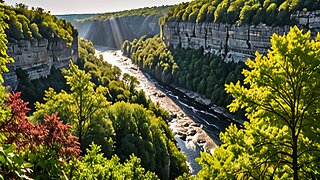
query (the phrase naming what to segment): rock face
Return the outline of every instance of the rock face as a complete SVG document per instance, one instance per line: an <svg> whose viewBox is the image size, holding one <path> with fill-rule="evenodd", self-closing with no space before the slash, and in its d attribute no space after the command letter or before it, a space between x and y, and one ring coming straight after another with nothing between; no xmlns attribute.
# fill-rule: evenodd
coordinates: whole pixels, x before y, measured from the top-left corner
<svg viewBox="0 0 320 180"><path fill-rule="evenodd" d="M72 59L75 63L78 58L78 38L74 36L74 40L71 46L67 46L65 41L60 39L50 42L46 39L42 39L40 40L34 39L30 41L26 40L22 40L16 43L8 43L8 48L7 52L9 56L13 58L15 62L11 64L7 65L9 72L4 74L5 85L10 86L13 90L17 89L18 81L17 75L15 70L19 68L25 71L28 76L29 80L39 79L39 78L48 76L52 67L57 68L67 67L69 62Z"/></svg>
<svg viewBox="0 0 320 180"><path fill-rule="evenodd" d="M270 38L273 33L276 33L280 35L287 33L291 27L287 26L275 26L273 27L262 24L255 26L244 25L240 26L220 23L201 23L197 24L189 22L171 22L173 23L168 23L163 26L163 35L165 42L175 48L177 47L199 49L200 47L204 48L205 52L213 53L222 57L226 61L245 61L249 58L253 57L256 51L265 54L270 47ZM312 12L297 12L290 17L296 22L299 27L304 29L311 30L312 36L315 37L320 28L320 11L316 11Z"/></svg>
<svg viewBox="0 0 320 180"><path fill-rule="evenodd" d="M98 45L119 49L124 41L128 40L132 41L135 38L139 38L144 35L148 36L153 36L160 33L160 27L158 24L158 22L160 15L156 16L128 16L111 19L106 20L77 22L73 22L73 25L78 29L80 37L87 39L93 42L93 44Z"/></svg>

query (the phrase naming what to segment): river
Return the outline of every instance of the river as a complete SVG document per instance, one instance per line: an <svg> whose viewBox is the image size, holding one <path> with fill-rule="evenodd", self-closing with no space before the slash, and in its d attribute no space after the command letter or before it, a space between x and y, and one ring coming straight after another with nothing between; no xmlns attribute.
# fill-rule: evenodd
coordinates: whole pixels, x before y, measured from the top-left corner
<svg viewBox="0 0 320 180"><path fill-rule="evenodd" d="M222 132L229 126L231 122L237 124L241 127L242 125L228 116L219 109L214 109L196 102L179 91L169 86L160 83L151 78L148 74L143 73L137 66L132 63L130 59L122 55L121 51L117 50L113 50L100 46L96 46L96 51L98 55L102 55L107 62L118 67L122 70L122 73L127 73L137 78L140 83L137 87L138 90L143 89L148 97L154 102L158 103L172 115L176 117L168 123L170 127L175 135L175 139L177 143L178 148L186 155L188 164L192 174L197 174L202 167L194 160L199 157L201 150L208 151L213 150L216 146L221 144L219 137L220 132Z"/></svg>

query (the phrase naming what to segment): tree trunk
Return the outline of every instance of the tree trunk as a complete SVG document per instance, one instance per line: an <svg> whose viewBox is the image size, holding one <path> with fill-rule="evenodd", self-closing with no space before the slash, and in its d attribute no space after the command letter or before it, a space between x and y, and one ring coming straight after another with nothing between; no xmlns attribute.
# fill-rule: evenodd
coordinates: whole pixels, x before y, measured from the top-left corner
<svg viewBox="0 0 320 180"><path fill-rule="evenodd" d="M293 150L292 154L293 164L294 176L294 180L298 180L299 179L298 176L298 164L297 159L298 161L297 150L297 138L293 130Z"/></svg>
<svg viewBox="0 0 320 180"><path fill-rule="evenodd" d="M82 141L82 128L83 130L82 123L83 123L82 114L83 113L82 110L83 106L82 108L82 99L83 99L82 95L82 91L80 91L80 99L79 106L80 104L79 111L79 121L78 119L79 123L79 142L81 147L82 143L81 145Z"/></svg>

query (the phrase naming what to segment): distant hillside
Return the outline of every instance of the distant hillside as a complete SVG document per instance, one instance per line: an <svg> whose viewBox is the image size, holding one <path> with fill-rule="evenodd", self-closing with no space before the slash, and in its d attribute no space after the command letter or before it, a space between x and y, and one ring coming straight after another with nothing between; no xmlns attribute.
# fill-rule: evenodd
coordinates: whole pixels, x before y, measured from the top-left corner
<svg viewBox="0 0 320 180"><path fill-rule="evenodd" d="M73 22L79 19L83 19L92 17L98 15L96 14L67 14L63 15L56 15L56 17L57 17L64 20L71 22Z"/></svg>
<svg viewBox="0 0 320 180"><path fill-rule="evenodd" d="M156 7L156 6L154 7L148 7L136 9L127 10L115 12L110 12L99 14L98 14L95 16L89 17L82 19L79 18L79 21L84 21L103 20L107 20L111 18L115 18L129 16L148 16L161 15L165 15L171 6L160 6Z"/></svg>
<svg viewBox="0 0 320 180"><path fill-rule="evenodd" d="M97 14L72 15L58 16L60 18L71 21L76 28L77 28L79 32L79 36L92 41L96 45L106 46L108 47L120 49L122 43L126 40L130 41L134 39L138 39L143 36L152 37L160 33L159 19L166 14L171 6L161 6L157 7L148 7L137 9L128 10L116 12ZM83 19L80 19L86 16L90 16Z"/></svg>

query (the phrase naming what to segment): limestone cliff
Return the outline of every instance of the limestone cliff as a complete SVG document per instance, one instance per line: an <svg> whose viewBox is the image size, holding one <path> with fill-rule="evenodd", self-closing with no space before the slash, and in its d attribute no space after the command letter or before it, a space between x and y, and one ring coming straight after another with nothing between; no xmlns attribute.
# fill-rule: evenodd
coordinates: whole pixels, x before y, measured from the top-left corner
<svg viewBox="0 0 320 180"><path fill-rule="evenodd" d="M188 22L173 22L163 25L163 36L166 43L174 47L191 48L197 49L201 47L207 52L213 53L222 57L227 61L246 61L247 58L252 58L255 52L266 53L270 46L270 38L273 33L276 33L281 35L289 31L290 26L277 26L273 27L262 24L255 26L244 25L240 26L220 23L201 23L197 24ZM320 11L315 11L313 12L296 12L291 17L300 28L311 30L313 38L320 29Z"/></svg>
<svg viewBox="0 0 320 180"><path fill-rule="evenodd" d="M115 48L119 49L125 40L132 40L135 38L139 38L145 35L149 37L159 34L160 28L158 22L160 15L151 15L149 16L126 16L114 18L106 20L93 20L95 21L88 20L81 22L73 22L73 25L77 28L79 32L79 36L92 41L96 45L106 46L108 47Z"/></svg>
<svg viewBox="0 0 320 180"><path fill-rule="evenodd" d="M14 64L8 64L9 72L4 74L5 85L16 89L18 84L18 80L17 75L15 70L19 68L25 71L28 76L29 80L39 79L39 78L48 76L52 67L57 68L66 67L71 59L74 61L76 61L78 57L78 39L75 35L72 45L68 47L66 41L59 39L53 41L49 41L46 39L42 39L40 40L34 39L30 41L26 40L21 40L15 43L8 43L8 49L7 51L8 55L14 59Z"/></svg>

